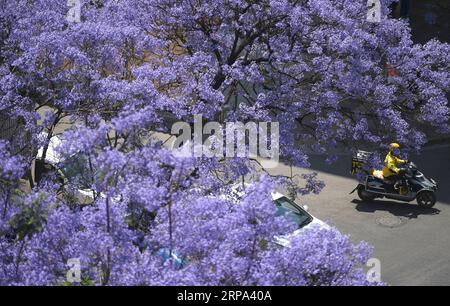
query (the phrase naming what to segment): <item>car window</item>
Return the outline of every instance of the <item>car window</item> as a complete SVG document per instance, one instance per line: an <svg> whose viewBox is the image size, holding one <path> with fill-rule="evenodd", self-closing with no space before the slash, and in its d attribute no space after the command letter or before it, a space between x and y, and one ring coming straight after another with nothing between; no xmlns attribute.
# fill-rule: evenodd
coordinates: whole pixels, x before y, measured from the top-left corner
<svg viewBox="0 0 450 306"><path fill-rule="evenodd" d="M281 215L286 216L294 222L301 228L308 224L312 221L312 217L307 213L286 197L282 197L274 201L277 207L277 211L276 215L279 216Z"/></svg>

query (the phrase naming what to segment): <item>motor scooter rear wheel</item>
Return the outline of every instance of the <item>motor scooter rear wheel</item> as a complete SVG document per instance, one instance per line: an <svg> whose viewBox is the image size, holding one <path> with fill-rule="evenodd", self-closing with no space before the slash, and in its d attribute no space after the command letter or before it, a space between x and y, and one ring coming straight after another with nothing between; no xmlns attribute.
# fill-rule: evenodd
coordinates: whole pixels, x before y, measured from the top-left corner
<svg viewBox="0 0 450 306"><path fill-rule="evenodd" d="M359 198L364 201L373 201L376 197L376 195L370 192L366 191L363 185L360 185L357 190Z"/></svg>
<svg viewBox="0 0 450 306"><path fill-rule="evenodd" d="M436 202L436 196L434 192L430 191L426 190L428 191L422 191L417 195L416 200L419 206L426 208L430 208L434 206Z"/></svg>

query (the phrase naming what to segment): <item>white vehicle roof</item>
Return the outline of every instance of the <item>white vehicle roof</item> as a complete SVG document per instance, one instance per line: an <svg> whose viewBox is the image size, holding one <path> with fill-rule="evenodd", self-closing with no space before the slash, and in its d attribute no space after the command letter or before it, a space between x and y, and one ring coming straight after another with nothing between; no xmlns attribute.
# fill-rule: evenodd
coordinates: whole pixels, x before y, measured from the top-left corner
<svg viewBox="0 0 450 306"><path fill-rule="evenodd" d="M274 200L274 201L279 199L283 197L284 197L286 196L278 192L271 192L272 200Z"/></svg>
<svg viewBox="0 0 450 306"><path fill-rule="evenodd" d="M244 194L244 192L237 189L244 187L247 188L251 186L251 184L247 183L238 183L231 187L232 192L234 192L238 197L242 197ZM277 200L283 197L285 197L286 196L276 191L272 191L274 192L271 192L272 200Z"/></svg>
<svg viewBox="0 0 450 306"><path fill-rule="evenodd" d="M56 152L56 148L61 145L62 141L61 140L58 136L54 136L50 138L50 139L48 147L45 158L45 162L50 163L48 164L54 165L60 162L61 162L62 157ZM38 159L42 158L43 152L43 147L40 147L36 156L37 160ZM43 141L48 135L48 134L44 132L39 135L40 138L41 136Z"/></svg>

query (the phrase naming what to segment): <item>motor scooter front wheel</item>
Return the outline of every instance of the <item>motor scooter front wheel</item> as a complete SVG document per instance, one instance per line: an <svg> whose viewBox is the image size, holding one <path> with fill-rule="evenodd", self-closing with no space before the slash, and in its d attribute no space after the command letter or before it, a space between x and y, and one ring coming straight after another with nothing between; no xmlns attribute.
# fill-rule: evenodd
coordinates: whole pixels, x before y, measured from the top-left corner
<svg viewBox="0 0 450 306"><path fill-rule="evenodd" d="M358 195L361 200L366 201L372 201L377 197L373 193L366 191L363 185L360 185L357 190Z"/></svg>
<svg viewBox="0 0 450 306"><path fill-rule="evenodd" d="M426 190L427 191L422 191L417 195L416 200L419 206L426 208L430 208L434 206L436 202L436 196L434 192Z"/></svg>

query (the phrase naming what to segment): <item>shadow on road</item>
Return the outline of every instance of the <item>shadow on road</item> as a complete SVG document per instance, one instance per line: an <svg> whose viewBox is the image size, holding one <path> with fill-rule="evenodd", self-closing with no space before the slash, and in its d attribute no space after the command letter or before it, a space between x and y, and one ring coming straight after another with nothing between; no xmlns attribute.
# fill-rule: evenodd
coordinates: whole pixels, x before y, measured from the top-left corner
<svg viewBox="0 0 450 306"><path fill-rule="evenodd" d="M422 208L415 204L402 203L398 202L390 201L380 201L376 200L369 202L362 201L362 200L355 199L351 202L356 204L356 210L360 212L368 212L372 213L376 211L386 211L397 217L404 217L410 219L414 219L421 215L436 215L440 213L440 210L435 208Z"/></svg>

